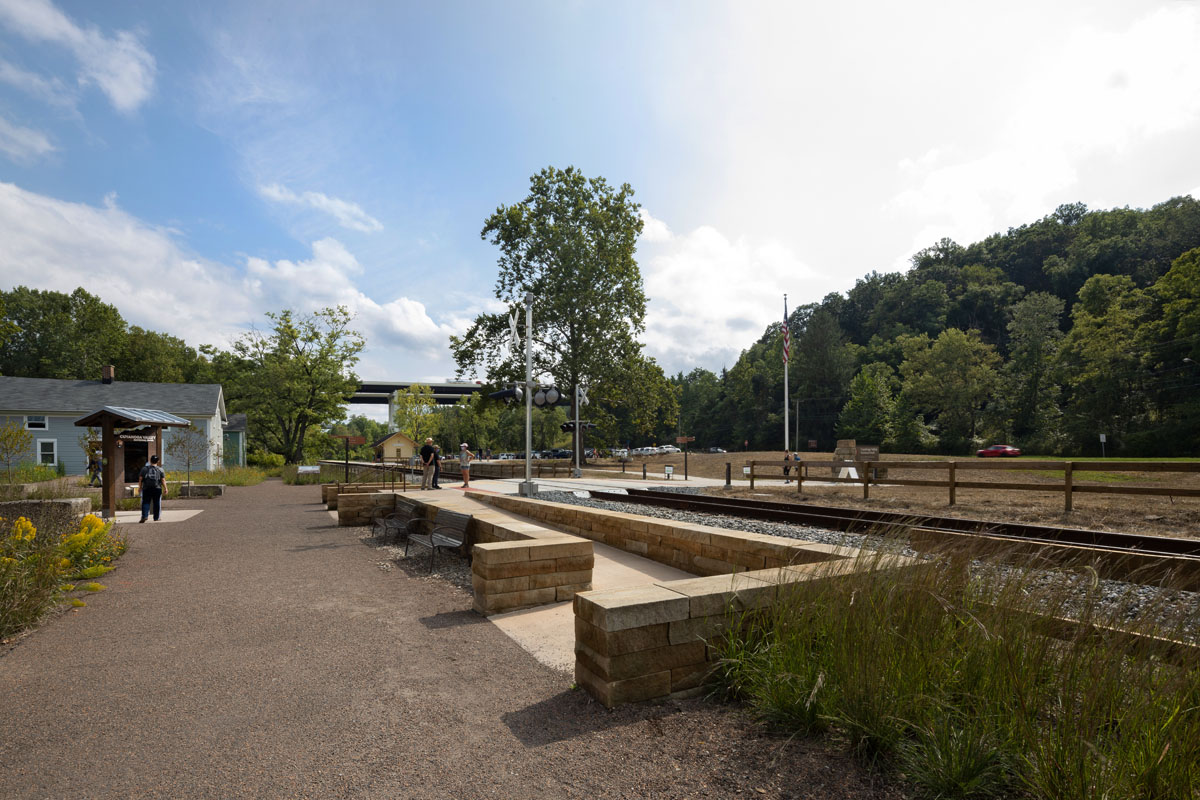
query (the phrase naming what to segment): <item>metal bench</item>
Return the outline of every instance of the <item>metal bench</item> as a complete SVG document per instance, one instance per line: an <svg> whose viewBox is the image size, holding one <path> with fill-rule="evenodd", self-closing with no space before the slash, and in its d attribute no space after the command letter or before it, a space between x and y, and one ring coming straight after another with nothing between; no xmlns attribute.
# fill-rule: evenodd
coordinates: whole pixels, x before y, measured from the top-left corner
<svg viewBox="0 0 1200 800"><path fill-rule="evenodd" d="M421 525L428 521L417 514L417 504L404 498L397 498L395 511L386 515L375 517L372 521L372 536L378 538L398 544L402 540L419 530Z"/></svg>
<svg viewBox="0 0 1200 800"><path fill-rule="evenodd" d="M470 515L439 509L429 534L408 533L405 549L405 557L411 544L416 544L430 549L430 573L432 573L435 553L438 549L455 550L464 553L467 542L467 527L471 519ZM427 520L421 520L427 524Z"/></svg>

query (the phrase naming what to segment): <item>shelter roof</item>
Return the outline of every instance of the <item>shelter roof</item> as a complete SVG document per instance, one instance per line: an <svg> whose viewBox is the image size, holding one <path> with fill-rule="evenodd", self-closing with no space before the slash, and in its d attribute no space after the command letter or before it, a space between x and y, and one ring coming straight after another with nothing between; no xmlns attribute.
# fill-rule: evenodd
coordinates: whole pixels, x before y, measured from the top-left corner
<svg viewBox="0 0 1200 800"><path fill-rule="evenodd" d="M382 446L387 442L395 437L399 437L406 440L415 446L416 442L410 437L403 433L398 431L394 431L380 438L372 444L372 448L378 448Z"/></svg>
<svg viewBox="0 0 1200 800"><path fill-rule="evenodd" d="M189 421L169 413L157 410L107 406L75 421L75 426L93 426L99 424L104 416L111 416L115 424L125 427L130 427L142 425L151 425L173 427L191 425Z"/></svg>

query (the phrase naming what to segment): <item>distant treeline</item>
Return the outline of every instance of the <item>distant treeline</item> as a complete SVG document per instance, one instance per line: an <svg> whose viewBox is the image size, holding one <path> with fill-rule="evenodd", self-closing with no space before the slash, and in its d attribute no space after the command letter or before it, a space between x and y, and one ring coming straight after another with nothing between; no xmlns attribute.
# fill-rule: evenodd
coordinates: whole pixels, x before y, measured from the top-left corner
<svg viewBox="0 0 1200 800"><path fill-rule="evenodd" d="M1107 436L1107 453L1126 455L1200 455L1200 202L1186 195L1150 208L1091 211L1081 204L1064 205L1045 218L964 247L946 238L915 255L908 273L869 273L849 291L797 309L788 317L793 344L789 368L793 442L806 450L809 439L828 449L838 437L880 444L892 451L965 454L981 443L1006 442L1039 454L1100 454L1099 434ZM773 325L720 376L701 368L672 379L679 388L682 429L702 442L782 450L783 379L781 325Z"/></svg>

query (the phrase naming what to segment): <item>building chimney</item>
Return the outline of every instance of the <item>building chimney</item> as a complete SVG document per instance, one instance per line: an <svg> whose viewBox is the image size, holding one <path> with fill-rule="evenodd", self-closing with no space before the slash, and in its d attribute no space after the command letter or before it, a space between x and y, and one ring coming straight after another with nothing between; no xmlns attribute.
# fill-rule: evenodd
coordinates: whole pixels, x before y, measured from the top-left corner
<svg viewBox="0 0 1200 800"><path fill-rule="evenodd" d="M112 365L106 365L102 367L102 384L110 384L114 382L115 376L115 367Z"/></svg>

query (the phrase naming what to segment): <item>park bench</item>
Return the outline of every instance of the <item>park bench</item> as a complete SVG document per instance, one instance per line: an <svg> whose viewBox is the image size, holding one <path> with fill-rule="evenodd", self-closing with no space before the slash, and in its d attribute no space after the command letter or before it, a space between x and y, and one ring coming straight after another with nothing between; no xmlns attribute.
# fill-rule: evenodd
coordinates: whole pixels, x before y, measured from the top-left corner
<svg viewBox="0 0 1200 800"><path fill-rule="evenodd" d="M464 551L467 538L467 527L471 519L470 515L441 509L438 512L432 528L428 534L409 533L406 542L405 553L407 557L409 545L416 544L430 549L430 573L432 573L435 554L438 549Z"/></svg>
<svg viewBox="0 0 1200 800"><path fill-rule="evenodd" d="M372 533L373 537L398 544L402 540L420 530L422 524L427 523L426 519L418 514L418 504L403 498L397 498L395 511L386 515L375 517L372 521Z"/></svg>

